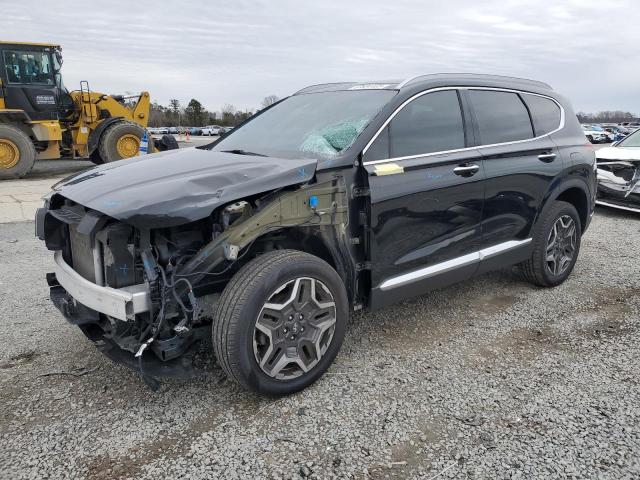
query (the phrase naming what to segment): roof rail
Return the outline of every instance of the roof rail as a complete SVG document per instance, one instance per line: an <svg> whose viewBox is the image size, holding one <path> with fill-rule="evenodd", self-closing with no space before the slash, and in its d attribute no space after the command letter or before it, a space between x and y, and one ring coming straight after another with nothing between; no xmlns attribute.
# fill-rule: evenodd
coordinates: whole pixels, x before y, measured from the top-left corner
<svg viewBox="0 0 640 480"><path fill-rule="evenodd" d="M527 83L531 85L549 89L553 89L550 85L544 82L524 78L500 75L488 74L458 73L438 73L434 74L426 74L413 76L406 79L398 85L399 89L413 82L418 79L425 77L444 76L453 76L466 77L480 79L496 79L513 80L524 83Z"/></svg>
<svg viewBox="0 0 640 480"><path fill-rule="evenodd" d="M317 87L333 85L349 84L356 83L354 82L330 82L326 83L323 83L311 85L305 87L292 94L296 95L308 90L310 90Z"/></svg>

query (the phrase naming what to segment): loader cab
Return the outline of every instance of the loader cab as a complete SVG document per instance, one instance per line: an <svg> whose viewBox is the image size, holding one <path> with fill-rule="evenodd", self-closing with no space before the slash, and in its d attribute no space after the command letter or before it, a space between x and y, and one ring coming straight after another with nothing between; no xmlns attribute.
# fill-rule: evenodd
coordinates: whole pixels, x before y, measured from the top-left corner
<svg viewBox="0 0 640 480"><path fill-rule="evenodd" d="M59 97L61 82L59 74L60 64L60 47L53 45L9 43L0 42L0 79L2 84L0 92L0 108L4 102L4 109L22 110L31 121L44 120L58 120L59 104Z"/></svg>

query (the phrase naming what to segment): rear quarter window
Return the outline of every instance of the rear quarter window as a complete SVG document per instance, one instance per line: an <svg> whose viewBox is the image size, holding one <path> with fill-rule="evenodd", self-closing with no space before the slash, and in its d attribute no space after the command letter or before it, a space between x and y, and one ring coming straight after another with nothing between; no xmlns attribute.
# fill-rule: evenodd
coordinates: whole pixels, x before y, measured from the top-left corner
<svg viewBox="0 0 640 480"><path fill-rule="evenodd" d="M529 139L534 137L533 129L528 111L518 94L509 92L482 90L470 90L469 94L478 125L481 144L488 145Z"/></svg>
<svg viewBox="0 0 640 480"><path fill-rule="evenodd" d="M524 94L522 96L528 107L532 117L536 136L544 135L558 129L561 122L561 111L559 106L551 99L536 95Z"/></svg>

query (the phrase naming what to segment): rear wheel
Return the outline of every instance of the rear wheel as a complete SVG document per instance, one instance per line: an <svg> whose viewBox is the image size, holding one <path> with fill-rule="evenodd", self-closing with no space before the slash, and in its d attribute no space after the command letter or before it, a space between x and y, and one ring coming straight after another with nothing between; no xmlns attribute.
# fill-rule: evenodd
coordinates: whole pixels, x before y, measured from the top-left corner
<svg viewBox="0 0 640 480"><path fill-rule="evenodd" d="M107 163L137 156L139 152L140 144L141 139L144 133L144 129L139 125L129 122L120 122L108 127L101 137L98 148L99 156L103 163Z"/></svg>
<svg viewBox="0 0 640 480"><path fill-rule="evenodd" d="M213 343L215 356L228 377L248 389L270 395L285 395L301 390L319 378L334 360L343 341L348 315L348 302L345 288L338 274L327 263L315 256L292 250L282 250L267 253L256 258L243 267L229 282L220 299L213 326Z"/></svg>
<svg viewBox="0 0 640 480"><path fill-rule="evenodd" d="M18 128L11 125L0 125L0 179L5 179L20 178L27 174L33 168L36 157L35 147L27 134Z"/></svg>
<svg viewBox="0 0 640 480"><path fill-rule="evenodd" d="M533 251L530 259L519 265L525 278L530 282L539 286L550 287L558 285L564 282L573 270L580 249L582 228L579 216L574 206L566 202L556 201L541 215L533 240Z"/></svg>

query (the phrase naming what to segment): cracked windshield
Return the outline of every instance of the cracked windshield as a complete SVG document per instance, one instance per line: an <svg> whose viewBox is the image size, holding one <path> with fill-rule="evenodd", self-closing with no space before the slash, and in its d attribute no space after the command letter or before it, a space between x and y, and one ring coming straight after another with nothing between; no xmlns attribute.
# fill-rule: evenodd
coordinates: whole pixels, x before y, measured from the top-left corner
<svg viewBox="0 0 640 480"><path fill-rule="evenodd" d="M357 91L338 91L295 95L286 99L252 120L234 132L215 146L214 151L233 151L239 153L255 154L285 158L317 158L328 159L336 156L349 147L377 113L397 92L393 90L361 90Z"/></svg>

